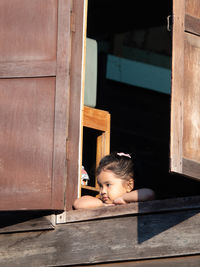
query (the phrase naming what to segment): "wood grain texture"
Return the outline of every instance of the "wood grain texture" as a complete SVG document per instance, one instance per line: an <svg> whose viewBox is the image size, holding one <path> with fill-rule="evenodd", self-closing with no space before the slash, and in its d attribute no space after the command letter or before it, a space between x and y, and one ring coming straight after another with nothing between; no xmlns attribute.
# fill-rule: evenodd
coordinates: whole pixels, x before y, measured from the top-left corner
<svg viewBox="0 0 200 267"><path fill-rule="evenodd" d="M101 159L101 158L110 153L110 124L111 118L110 113L104 110L97 109L86 106L84 106L83 113L83 119L82 123L83 127L86 127L94 130L99 133L98 134L96 138L96 167L98 166ZM95 176L95 179L94 186L97 191L98 189L97 179ZM85 146L86 147L86 151L87 151L87 147Z"/></svg>
<svg viewBox="0 0 200 267"><path fill-rule="evenodd" d="M55 77L47 77L43 78L0 79L0 145L0 173L1 177L0 182L0 210L4 210L33 209L38 209L48 207L51 203L51 182L52 164L53 142L54 109L55 89Z"/></svg>
<svg viewBox="0 0 200 267"><path fill-rule="evenodd" d="M52 192L52 209L64 209L65 195L65 186L67 177L66 172L66 161L67 157L66 152L66 140L68 133L69 111L69 105L70 101L69 97L70 89L70 70L69 72L71 57L71 43L70 20L70 16L71 6L70 1L60 0L58 2L58 24L57 47L57 59L56 82L55 109L54 128L54 153L53 157Z"/></svg>
<svg viewBox="0 0 200 267"><path fill-rule="evenodd" d="M68 125L69 109L70 66L71 44L71 22L70 18L71 2L63 0L49 0L47 5L45 1L36 0L29 3L24 0L9 1L1 0L0 5L0 30L1 34L0 57L0 97L0 130L0 172L1 176L0 185L0 210L57 209L64 209L66 173L66 142Z"/></svg>
<svg viewBox="0 0 200 267"><path fill-rule="evenodd" d="M32 212L14 212L10 213L6 212L2 214L0 214L0 233L7 233L35 231L48 230L52 230L55 228L54 227L50 221L45 215L38 212L36 213Z"/></svg>
<svg viewBox="0 0 200 267"><path fill-rule="evenodd" d="M49 61L56 61L56 48L57 42L56 38L57 34L57 1L49 0L47 6L44 1L38 0L31 1L27 6L27 0L9 0L9 4L7 0L2 0L0 3L0 29L1 35L0 62L10 62Z"/></svg>
<svg viewBox="0 0 200 267"><path fill-rule="evenodd" d="M107 264L89 265L91 267L198 267L200 264L200 258L199 254L194 256L176 257L163 259L159 259L143 260L137 261L119 262ZM79 267L84 266L86 265L76 265L76 267Z"/></svg>
<svg viewBox="0 0 200 267"><path fill-rule="evenodd" d="M109 112L102 110L97 109L84 106L83 117L83 124L86 128L87 127L102 131L110 131L110 116Z"/></svg>
<svg viewBox="0 0 200 267"><path fill-rule="evenodd" d="M184 210L193 209L200 209L200 196L195 196L193 197L179 198L162 200L158 200L143 202L132 203L125 205L98 208L94 209L76 210L72 211L68 211L65 215L66 216L65 221L67 223L76 222L81 221L94 220L102 218L112 218L120 216L134 215L135 216L139 214L143 214L158 213L172 211Z"/></svg>
<svg viewBox="0 0 200 267"><path fill-rule="evenodd" d="M199 181L199 179L200 167L199 162L197 162L183 158L183 173L188 176L193 178L194 179Z"/></svg>
<svg viewBox="0 0 200 267"><path fill-rule="evenodd" d="M187 14L186 13L185 20L185 30L188 32L195 33L193 34L200 35L200 19L198 18L196 18Z"/></svg>
<svg viewBox="0 0 200 267"><path fill-rule="evenodd" d="M130 216L67 224L56 226L55 230L51 231L39 231L35 232L1 235L0 242L0 264L5 267L10 266L41 266L69 266L81 264L104 263L133 260L150 259L200 254L199 240L200 236L199 230L200 224L200 209L196 210L190 210L186 211L168 212L153 214L147 214L136 216Z"/></svg>
<svg viewBox="0 0 200 267"><path fill-rule="evenodd" d="M184 56L183 58L184 50L184 27L185 5L185 0L179 1L173 1L173 7L174 19L173 24L172 55L172 70L171 93L171 121L170 144L170 171L180 173L182 172L182 113L182 107L183 103L182 98L183 92L182 92L184 84Z"/></svg>
<svg viewBox="0 0 200 267"><path fill-rule="evenodd" d="M200 68L198 63L200 59L200 37L193 34L185 33L185 41L184 72L184 83L183 102L184 106L183 115L184 115L183 120L183 157L192 161L200 162L200 152L199 154L200 136L199 131L198 131L200 123L200 109L199 105L200 93L199 76Z"/></svg>
<svg viewBox="0 0 200 267"><path fill-rule="evenodd" d="M198 64L200 57L199 49L200 47L200 37L196 35L196 32L191 32L189 33L185 33L184 48L185 53L184 58L184 80L183 103L183 151L183 156L182 154L183 162L183 174L184 174L197 179L200 179L200 175L198 170L200 169L200 156L199 152L200 136L198 129L199 129L200 117L199 115L200 111L199 104L200 90L199 92L200 87L198 82L200 69ZM198 23L196 20L197 26L198 28ZM200 13L199 16L200 19Z"/></svg>
<svg viewBox="0 0 200 267"><path fill-rule="evenodd" d="M198 64L200 56L199 50L200 44L199 30L200 20L200 2L196 0L173 1L174 22L173 29L173 45L172 68L172 96L171 129L171 170L175 172L189 176L193 178L200 179L197 165L200 165L200 160L199 147L200 143L199 126L200 121L199 116L200 111L199 104L199 71L200 69ZM188 161L196 163L195 171L191 166L195 164L187 164Z"/></svg>
<svg viewBox="0 0 200 267"><path fill-rule="evenodd" d="M71 211L73 202L77 198L78 194L78 185L80 180L81 160L80 149L81 143L82 127L81 123L82 117L82 109L83 105L82 98L84 87L84 70L85 52L86 30L87 0L74 0L72 7L72 14L73 12L72 21L73 26L72 29L72 49L71 51L72 55L71 59L70 78L70 93L69 126L68 124L69 129L67 141L67 170L66 193L66 209Z"/></svg>
<svg viewBox="0 0 200 267"><path fill-rule="evenodd" d="M186 14L188 14L189 15L197 18L200 17L200 4L199 0L184 0L185 4L185 8Z"/></svg>
<svg viewBox="0 0 200 267"><path fill-rule="evenodd" d="M56 61L36 61L32 62L28 61L30 62L9 62L3 63L5 62L0 62L0 78L23 77L39 77L52 76L56 76Z"/></svg>

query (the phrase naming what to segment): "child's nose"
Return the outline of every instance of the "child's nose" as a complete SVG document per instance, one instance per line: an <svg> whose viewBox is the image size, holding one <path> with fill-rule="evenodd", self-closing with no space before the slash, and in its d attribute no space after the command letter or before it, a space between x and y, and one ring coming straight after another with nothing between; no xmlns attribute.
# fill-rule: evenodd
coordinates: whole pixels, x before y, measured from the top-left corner
<svg viewBox="0 0 200 267"><path fill-rule="evenodd" d="M106 188L104 187L102 187L101 192L101 194L105 194L106 192Z"/></svg>

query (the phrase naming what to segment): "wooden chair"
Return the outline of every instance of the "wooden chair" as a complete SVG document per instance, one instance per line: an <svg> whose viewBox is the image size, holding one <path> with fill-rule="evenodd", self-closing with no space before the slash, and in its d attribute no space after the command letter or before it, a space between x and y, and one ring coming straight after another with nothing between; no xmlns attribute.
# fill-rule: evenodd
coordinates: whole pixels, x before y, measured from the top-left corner
<svg viewBox="0 0 200 267"><path fill-rule="evenodd" d="M96 166L98 166L99 162L103 156L104 156L110 153L110 119L111 117L109 112L102 110L93 108L86 106L84 106L83 115L83 127L86 127L100 131L102 133L97 137L96 144ZM83 185L80 187L82 188L99 192L97 181L95 177L95 187Z"/></svg>

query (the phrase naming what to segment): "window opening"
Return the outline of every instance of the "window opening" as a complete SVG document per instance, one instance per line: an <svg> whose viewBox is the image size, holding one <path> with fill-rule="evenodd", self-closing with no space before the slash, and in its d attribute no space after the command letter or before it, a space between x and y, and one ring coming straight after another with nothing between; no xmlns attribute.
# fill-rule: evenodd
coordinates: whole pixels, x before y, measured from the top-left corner
<svg viewBox="0 0 200 267"><path fill-rule="evenodd" d="M87 37L96 40L98 49L97 95L96 108L108 111L111 115L111 130L110 151L127 151L133 153L135 164L135 170L136 188L145 187L151 187L156 191L158 199L162 199L174 197L190 196L199 194L200 184L199 182L177 174L171 174L169 171L169 150L170 128L170 107L171 95L170 97L172 42L172 32L167 31L167 16L172 14L172 2L165 1L160 4L145 3L146 6L145 11L142 3L134 3L137 14L143 14L140 16L135 16L133 9L129 7L131 1L125 1L122 5L112 1L96 1L88 0L88 14ZM135 78L131 76L131 70L138 70ZM85 161L84 163L90 171L93 163L89 163L90 168ZM126 14L123 21L118 19L122 14ZM148 79L148 75L150 76L147 84L143 81ZM166 77L166 84L163 83ZM159 14L155 11L159 9ZM85 133L89 137L89 132Z"/></svg>

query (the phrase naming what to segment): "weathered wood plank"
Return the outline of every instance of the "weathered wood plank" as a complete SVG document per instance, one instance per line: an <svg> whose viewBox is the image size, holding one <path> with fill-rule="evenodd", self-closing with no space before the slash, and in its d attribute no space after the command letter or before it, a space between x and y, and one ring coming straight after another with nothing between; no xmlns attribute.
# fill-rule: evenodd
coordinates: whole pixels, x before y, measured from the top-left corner
<svg viewBox="0 0 200 267"><path fill-rule="evenodd" d="M70 1L58 0L58 24L57 47L57 67L56 84L55 107L55 113L54 144L53 171L52 188L52 203L54 209L64 209L64 201L66 174L66 138L68 133L69 111L69 89L70 75L69 71L70 65L71 41L70 26L70 13L71 5Z"/></svg>
<svg viewBox="0 0 200 267"><path fill-rule="evenodd" d="M78 189L80 166L80 145L81 145L80 141L82 133L82 128L80 123L81 119L81 111L83 103L83 96L84 76L85 70L84 66L85 56L86 26L87 12L87 0L73 0L72 11L72 41L70 78L70 91L69 100L70 104L69 111L69 122L68 129L69 129L67 141L67 169L66 192L66 210L72 210L72 204L78 195Z"/></svg>
<svg viewBox="0 0 200 267"><path fill-rule="evenodd" d="M1 46L0 57L0 103L1 109L0 116L0 126L1 130L0 139L1 176L0 183L0 210L57 210L64 210L64 200L66 173L66 137L68 117L67 110L69 99L69 68L71 51L70 12L70 1L60 0L49 0L47 5L45 1L37 0L29 2L22 0L16 1L14 6L11 1L1 0L0 17Z"/></svg>
<svg viewBox="0 0 200 267"><path fill-rule="evenodd" d="M86 128L87 127L102 131L108 131L110 127L110 114L106 111L97 109L84 106L83 120L83 124Z"/></svg>
<svg viewBox="0 0 200 267"><path fill-rule="evenodd" d="M5 62L0 62L0 78L25 77L39 77L52 76L56 76L56 61L51 61L45 61L15 62L9 62L3 63Z"/></svg>
<svg viewBox="0 0 200 267"><path fill-rule="evenodd" d="M200 31L199 29L200 25L200 21L199 18L196 18L190 15L186 14L185 17L185 30L188 32L193 33L197 35L200 35Z"/></svg>
<svg viewBox="0 0 200 267"><path fill-rule="evenodd" d="M131 203L127 205L115 206L98 208L94 209L81 210L77 210L66 212L64 221L67 223L78 221L90 220L94 219L120 216L124 216L129 214L133 214L137 215L138 214L157 213L165 211L173 211L200 208L200 196L192 196L194 197L177 198L173 199L157 200L152 201L144 202Z"/></svg>
<svg viewBox="0 0 200 267"><path fill-rule="evenodd" d="M182 90L184 87L184 57L179 55L184 55L184 23L185 5L184 1L173 1L173 11L174 15L173 24L173 38L172 42L173 46L172 67L172 79L171 84L172 82L171 89L172 93L171 102L171 125L170 146L170 171L177 173L182 173L182 125L183 115L182 100L183 94Z"/></svg>
<svg viewBox="0 0 200 267"><path fill-rule="evenodd" d="M200 46L199 30L200 22L200 16L199 11L200 5L198 0L189 1L185 0L181 1L173 1L173 37L172 78L171 127L171 171L175 172L199 179L200 177L197 165L200 165L200 159L198 145L200 138L196 127L200 122L200 118L195 114L199 114L199 83L198 81L200 68L198 63L200 56L199 50Z"/></svg>
<svg viewBox="0 0 200 267"><path fill-rule="evenodd" d="M147 260L141 261L121 262L106 264L90 265L90 267L94 267L92 266L99 267L188 267L188 266L192 267L196 267L200 266L200 256L198 255L194 255L196 256L177 257L174 258L160 259ZM80 266L76 266L76 267L80 267L84 265L78 265Z"/></svg>
<svg viewBox="0 0 200 267"><path fill-rule="evenodd" d="M13 234L2 234L0 237L0 265L5 267L10 266L60 266L64 265L68 266L82 264L101 263L134 260L161 258L200 254L200 245L199 247L200 234L199 230L200 224L200 217L199 210L194 210L174 212L166 212L159 214L145 214L137 216L130 216L75 223L71 223L63 225L59 225L52 231L33 232Z"/></svg>
<svg viewBox="0 0 200 267"><path fill-rule="evenodd" d="M15 216L10 216L5 216L4 217L0 216L0 233L7 233L18 232L33 231L50 230L54 229L54 227L50 221L50 220L43 216L41 217L33 217L28 219L27 216L18 215L20 216L22 216L17 219Z"/></svg>
<svg viewBox="0 0 200 267"><path fill-rule="evenodd" d="M199 180L200 166L197 162L183 158L183 173L186 175L191 176L192 174L192 178L195 179Z"/></svg>

